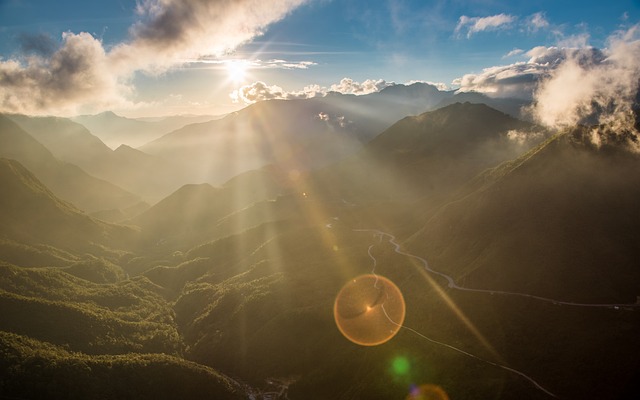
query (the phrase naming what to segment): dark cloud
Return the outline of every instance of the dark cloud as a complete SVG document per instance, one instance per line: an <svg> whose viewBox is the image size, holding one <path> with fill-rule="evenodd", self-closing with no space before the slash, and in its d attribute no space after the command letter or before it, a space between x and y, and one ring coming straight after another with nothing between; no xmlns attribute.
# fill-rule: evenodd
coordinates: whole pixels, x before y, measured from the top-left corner
<svg viewBox="0 0 640 400"><path fill-rule="evenodd" d="M76 34L65 33L63 37L63 45L48 57L33 56L23 63L15 60L0 62L0 109L11 112L36 112L44 110L64 109L86 101L111 101L120 97L118 93L122 90L116 79L110 72L102 44L87 33Z"/></svg>
<svg viewBox="0 0 640 400"><path fill-rule="evenodd" d="M60 45L45 35L24 35L19 38L23 54L7 60L0 60L0 112L16 112L32 114L45 113L68 114L82 110L86 112L115 107L132 106L127 100L132 91L128 83L135 71L161 72L173 66L183 63L187 58L219 53L232 49L260 34L270 24L282 18L305 0L139 0L137 10L141 20L130 28L130 40L114 46L108 52L103 46L102 42L88 33L64 33ZM304 68L308 65L289 64L287 68ZM269 91L265 89L261 93L268 96Z"/></svg>
<svg viewBox="0 0 640 400"><path fill-rule="evenodd" d="M24 33L18 36L18 41L22 52L26 54L35 54L46 57L51 56L58 48L58 43L50 36L46 34L28 34Z"/></svg>
<svg viewBox="0 0 640 400"><path fill-rule="evenodd" d="M131 28L132 43L120 51L131 50L144 53L155 53L156 57L174 57L178 55L184 57L207 54L222 54L261 34L268 25L282 18L291 10L305 2L305 0L279 0L273 1L251 0L144 0L139 3L137 11L143 19Z"/></svg>

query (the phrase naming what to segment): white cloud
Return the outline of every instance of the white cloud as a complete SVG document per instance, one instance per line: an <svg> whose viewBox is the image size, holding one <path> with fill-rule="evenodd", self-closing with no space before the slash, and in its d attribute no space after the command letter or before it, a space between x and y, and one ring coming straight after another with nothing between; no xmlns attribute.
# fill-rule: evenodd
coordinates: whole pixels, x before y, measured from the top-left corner
<svg viewBox="0 0 640 400"><path fill-rule="evenodd" d="M469 38L474 34L482 31L504 29L510 27L512 23L518 19L514 16L502 13L496 15L485 17L469 17L464 15L459 18L459 21L454 31L455 35L460 35L465 29L467 38Z"/></svg>
<svg viewBox="0 0 640 400"><path fill-rule="evenodd" d="M464 76L453 81L452 84L460 87L458 91L463 92L474 91L487 94L493 97L513 97L526 99L530 99L536 84L539 80L548 70L548 66L535 63L523 62L516 63L502 66L495 66L483 69L482 73L474 74L465 74Z"/></svg>
<svg viewBox="0 0 640 400"><path fill-rule="evenodd" d="M524 51L524 50L517 48L515 48L503 56L502 58L507 58L517 56L525 52Z"/></svg>
<svg viewBox="0 0 640 400"><path fill-rule="evenodd" d="M139 0L137 10L139 21L131 27L129 40L106 50L101 41L86 33L65 33L59 49L44 48L34 54L27 54L7 60L0 60L0 112L73 114L81 110L101 109L122 106L131 95L132 89L127 83L136 71L159 73L188 59L208 54L222 54L261 34L268 25L283 18L290 11L306 0L280 0L276 1L248 0L223 1L213 0ZM290 63L281 67L292 68L302 68L303 64Z"/></svg>
<svg viewBox="0 0 640 400"><path fill-rule="evenodd" d="M342 115L333 117L325 112L320 112L316 117L316 119L323 121L328 125L335 129L338 128L345 128L349 125L353 123L352 121L346 119L346 117Z"/></svg>
<svg viewBox="0 0 640 400"><path fill-rule="evenodd" d="M435 87L440 91L446 91L450 90L450 86L446 84L441 82L436 82L421 80L412 80L404 84L408 86L411 85L415 83L423 83L434 86Z"/></svg>
<svg viewBox="0 0 640 400"><path fill-rule="evenodd" d="M575 52L565 59L542 81L535 94L536 105L533 109L533 114L538 120L546 125L555 127L570 126L582 121L584 118L597 116L600 123L608 125L618 132L634 130L633 106L638 94L640 78L640 65L637 61L640 57L640 24L626 31L617 32L608 39L608 48L602 51L589 51Z"/></svg>
<svg viewBox="0 0 640 400"><path fill-rule="evenodd" d="M243 86L230 94L231 99L235 102L242 102L247 104L251 104L259 101L277 99L285 99L287 94L285 92L281 87L274 85L268 85L263 82L259 81L251 84Z"/></svg>
<svg viewBox="0 0 640 400"><path fill-rule="evenodd" d="M348 78L343 78L340 83L331 85L330 90L331 91L339 92L345 94L353 94L360 95L374 93L394 84L381 79L375 80L368 79L360 83Z"/></svg>
<svg viewBox="0 0 640 400"><path fill-rule="evenodd" d="M36 55L28 56L23 60L14 60L0 61L0 111L9 112L63 112L69 109L74 109L80 104L90 102L98 104L123 104L123 96L129 94L131 89L124 84L111 71L108 57L100 41L87 33L74 34L64 33L61 47L53 52L49 58Z"/></svg>
<svg viewBox="0 0 640 400"><path fill-rule="evenodd" d="M558 46L563 47L578 48L587 47L589 44L590 34L586 33L577 34L564 37L561 33L556 33L561 36L558 42Z"/></svg>
<svg viewBox="0 0 640 400"><path fill-rule="evenodd" d="M545 17L544 13L538 12L533 14L526 19L526 23L529 31L532 32L536 32L539 30L548 28L551 25Z"/></svg>
<svg viewBox="0 0 640 400"><path fill-rule="evenodd" d="M264 61L259 59L241 59L230 57L213 57L209 55L195 59L185 59L184 62L197 69L201 64L213 66L210 68L218 68L222 69L227 67L229 63L239 62L245 65L246 69L284 69L288 70L297 69L307 69L310 67L317 65L317 63L310 61L290 61L279 59L273 59Z"/></svg>
<svg viewBox="0 0 640 400"><path fill-rule="evenodd" d="M454 80L453 84L459 87L459 91L463 92L474 91L483 93L495 97L513 97L525 99L531 99L536 88L541 80L548 76L568 59L574 60L581 65L586 65L604 60L605 56L601 50L589 47L581 48L544 47L540 46L532 49L526 53L528 60L511 64L486 68L480 73L466 74L462 77Z"/></svg>
<svg viewBox="0 0 640 400"><path fill-rule="evenodd" d="M343 78L340 82L329 87L323 87L319 85L312 85L306 86L300 91L285 91L279 86L270 86L263 82L258 81L241 87L230 94L231 99L235 102L242 102L247 104L251 104L259 101L275 99L298 99L311 98L325 95L330 92L338 92L344 94L364 95L376 92L394 84L380 79L376 80L368 79L362 82L357 82L350 78Z"/></svg>

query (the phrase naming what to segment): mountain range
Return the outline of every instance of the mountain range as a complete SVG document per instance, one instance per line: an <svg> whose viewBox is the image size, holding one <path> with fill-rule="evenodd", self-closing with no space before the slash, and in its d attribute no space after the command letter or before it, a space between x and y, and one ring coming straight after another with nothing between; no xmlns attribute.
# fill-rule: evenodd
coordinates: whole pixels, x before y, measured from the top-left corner
<svg viewBox="0 0 640 400"><path fill-rule="evenodd" d="M396 85L369 96L330 95L317 99L261 102L221 119L186 126L141 147L110 150L81 126L69 120L18 116L0 117L3 158L0 163L0 311L4 317L0 323L0 387L3 396L64 398L66 393L115 399L128 392L138 397L174 398L173 385L190 385L186 397L205 393L217 398L406 398L412 385L436 384L454 399L499 398L635 398L638 394L638 304L640 281L635 254L640 245L637 227L638 156L631 136L604 126L579 126L552 132L484 104L446 103L457 95L420 84L411 86ZM121 224L106 222L86 213L110 208L85 209L60 194L36 171L41 158L56 167L75 156L75 171L100 173L90 160L104 157L104 171L117 171L117 153L126 151L133 160L147 159L179 170L169 181L185 180L163 198L133 215L120 214ZM333 304L343 285L362 274L379 274L397 284L406 305L406 319L396 337L379 346L360 346L346 339L334 323ZM72 154L95 147L94 157ZM505 105L518 109L520 104L501 99ZM146 167L130 183L144 179Z"/></svg>
<svg viewBox="0 0 640 400"><path fill-rule="evenodd" d="M49 187L58 196L84 210L89 212L107 209L121 208L123 209L136 204L141 200L138 196L123 189L109 182L91 176L77 166L58 159L44 146L7 117L0 115L0 157L15 159L24 165Z"/></svg>
<svg viewBox="0 0 640 400"><path fill-rule="evenodd" d="M120 116L109 111L94 115L83 115L72 118L72 120L83 125L110 147L114 149L124 144L134 148L142 145L174 130L190 124L204 122L220 118L220 116L174 116L170 117L133 119Z"/></svg>
<svg viewBox="0 0 640 400"><path fill-rule="evenodd" d="M506 110L520 114L520 109L507 99L495 100L480 94L460 93L438 90L435 86L424 83L415 83L411 85L394 85L372 94L360 96L331 93L325 96L299 100L275 100L256 103L218 120L186 126L140 147L145 153L160 156L188 169L196 181L217 184L247 170L275 163L291 171L303 171L329 164L356 152L365 144L402 117L419 114L434 109L438 104L448 102L455 103L458 97L473 97L473 101L495 105L509 104Z"/></svg>

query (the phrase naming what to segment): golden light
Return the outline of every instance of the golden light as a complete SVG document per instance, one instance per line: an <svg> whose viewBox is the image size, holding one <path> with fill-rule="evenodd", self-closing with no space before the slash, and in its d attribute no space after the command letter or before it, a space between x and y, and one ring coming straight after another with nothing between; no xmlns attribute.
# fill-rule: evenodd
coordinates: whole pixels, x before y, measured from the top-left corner
<svg viewBox="0 0 640 400"><path fill-rule="evenodd" d="M334 318L340 332L348 339L357 344L365 346L375 346L386 342L395 336L402 326L405 316L405 303L400 289L388 279L378 275L369 274L360 276L350 281L341 289L334 303Z"/></svg>
<svg viewBox="0 0 640 400"><path fill-rule="evenodd" d="M449 397L445 391L439 386L431 384L426 384L415 388L412 391L406 399L407 400L449 400Z"/></svg>
<svg viewBox="0 0 640 400"><path fill-rule="evenodd" d="M242 60L232 60L225 63L229 80L235 83L240 83L244 82L247 75L247 72L249 68L249 62Z"/></svg>

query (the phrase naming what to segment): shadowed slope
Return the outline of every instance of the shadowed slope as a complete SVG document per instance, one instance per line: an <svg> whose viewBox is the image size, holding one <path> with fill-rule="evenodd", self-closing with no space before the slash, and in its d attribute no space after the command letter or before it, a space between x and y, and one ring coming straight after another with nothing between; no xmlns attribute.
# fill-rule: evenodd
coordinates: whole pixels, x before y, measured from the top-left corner
<svg viewBox="0 0 640 400"><path fill-rule="evenodd" d="M639 156L620 148L595 149L589 143L585 133L579 129L558 136L517 160L501 165L473 183L473 189L445 206L425 224L424 228L408 241L410 248L426 256L435 269L449 272L465 286L523 292L578 302L634 302L640 291L640 272L637 267L637 250L640 246L640 213L636 210L640 191Z"/></svg>

